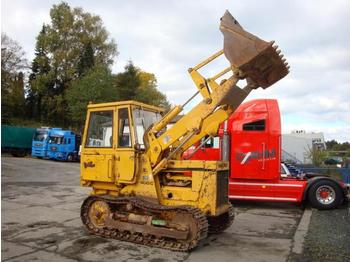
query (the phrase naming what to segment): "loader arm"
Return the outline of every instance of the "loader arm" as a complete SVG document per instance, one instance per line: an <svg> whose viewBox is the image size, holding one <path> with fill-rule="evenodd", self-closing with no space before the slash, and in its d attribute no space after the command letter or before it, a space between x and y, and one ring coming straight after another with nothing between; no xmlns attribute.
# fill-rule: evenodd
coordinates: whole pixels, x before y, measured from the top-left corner
<svg viewBox="0 0 350 262"><path fill-rule="evenodd" d="M266 42L251 34L245 31L227 10L221 20L220 29L224 36L224 48L193 68L189 68L189 73L198 89L197 93L188 100L184 105L175 107L169 112L145 134L145 142L147 149L147 154L150 160L153 170L153 175L157 174L167 166L168 159L179 159L183 152L206 135L215 135L221 123L226 120L243 101L252 90L259 87L266 88L270 86L288 74L289 68L277 50L277 47L273 46L273 42ZM223 53L229 61L230 65L216 75L210 78L206 78L199 73L200 69L222 55ZM192 109L170 128L161 134L161 132L174 117L178 115L189 102L199 93L203 96L203 100ZM239 80L246 80L245 88L241 88L236 85ZM232 74L226 79L222 80L220 84L216 82L221 76Z"/></svg>

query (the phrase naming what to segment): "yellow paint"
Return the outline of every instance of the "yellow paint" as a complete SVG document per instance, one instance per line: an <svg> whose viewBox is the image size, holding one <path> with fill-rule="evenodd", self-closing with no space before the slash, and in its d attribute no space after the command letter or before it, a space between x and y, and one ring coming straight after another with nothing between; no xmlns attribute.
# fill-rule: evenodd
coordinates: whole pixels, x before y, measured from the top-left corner
<svg viewBox="0 0 350 262"><path fill-rule="evenodd" d="M212 78L205 79L197 70L224 53L221 50L193 68L189 70L190 75L202 96L203 100L169 129L163 131L169 122L183 110L183 106L177 106L164 116L162 120L152 126L144 135L145 149L136 148L136 134L133 112L134 108L155 112L164 112L160 108L133 101L129 101L95 104L89 104L83 138L81 160L81 186L92 187L92 194L97 195L126 196L137 196L157 199L161 205L188 205L200 208L205 214L215 216L226 212L229 206L228 196L220 196L224 201L218 205L218 194L223 191L219 189L217 184L219 172L228 172L229 167L228 162L216 161L199 161L181 160L181 154L190 146L208 134L213 135L217 133L220 124L229 117L234 109L222 103L233 89L238 89L235 85L238 79L233 76L220 84L214 82L217 78L230 71L230 68L226 68ZM109 123L112 127L112 132L109 131L111 145L107 148L86 146L87 135L89 128L91 113L101 111L113 111L113 120ZM119 127L118 110L127 109L129 117L131 147L120 147L118 135ZM98 135L102 132L94 130ZM188 176L189 172L193 176Z"/></svg>

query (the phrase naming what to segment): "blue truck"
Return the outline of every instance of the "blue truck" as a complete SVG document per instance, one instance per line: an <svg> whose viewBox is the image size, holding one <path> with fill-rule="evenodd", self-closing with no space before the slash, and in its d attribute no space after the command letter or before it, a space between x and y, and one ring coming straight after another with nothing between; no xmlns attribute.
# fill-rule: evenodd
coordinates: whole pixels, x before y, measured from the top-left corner
<svg viewBox="0 0 350 262"><path fill-rule="evenodd" d="M64 161L79 161L79 147L81 143L81 136L76 134L69 130L53 130L50 134L48 138L48 158L50 159Z"/></svg>
<svg viewBox="0 0 350 262"><path fill-rule="evenodd" d="M32 142L32 155L33 157L42 158L47 158L48 156L48 147L49 137L53 132L58 131L63 129L59 128L56 128L45 127L41 128L37 128L35 131Z"/></svg>

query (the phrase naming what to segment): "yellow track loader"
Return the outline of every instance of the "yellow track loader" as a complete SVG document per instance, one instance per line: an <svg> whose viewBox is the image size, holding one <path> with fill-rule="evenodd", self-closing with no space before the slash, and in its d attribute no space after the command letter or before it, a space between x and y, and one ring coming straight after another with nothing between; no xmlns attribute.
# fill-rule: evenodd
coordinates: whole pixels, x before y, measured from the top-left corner
<svg viewBox="0 0 350 262"><path fill-rule="evenodd" d="M218 233L229 227L233 222L234 212L228 198L228 161L204 161L182 160L182 153L195 143L204 137L216 134L220 124L228 118L252 90L259 87L267 88L288 74L287 65L272 42L266 42L245 31L228 11L221 19L220 29L224 36L224 48L188 71L198 90L184 105L175 107L162 117L163 112L160 108L133 101L128 101L87 105L88 109L81 152L81 186L93 188L91 194L83 203L81 209L81 220L90 233L100 236L178 251L188 251L194 248L210 233ZM199 73L199 69L224 54L230 63L228 67L212 77L206 78ZM199 93L203 100L195 106L170 128L166 127L174 117L178 115L189 102ZM239 80L246 80L246 85L243 89L236 85ZM219 83L216 81L224 76L228 77Z"/></svg>

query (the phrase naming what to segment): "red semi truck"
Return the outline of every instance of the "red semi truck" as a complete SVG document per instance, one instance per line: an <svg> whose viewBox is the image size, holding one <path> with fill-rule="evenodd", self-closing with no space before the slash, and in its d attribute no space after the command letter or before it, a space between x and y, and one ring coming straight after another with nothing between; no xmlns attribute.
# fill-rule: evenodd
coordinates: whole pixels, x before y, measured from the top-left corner
<svg viewBox="0 0 350 262"><path fill-rule="evenodd" d="M261 201L301 202L306 201L310 202L313 207L320 209L330 209L341 205L347 195L347 189L345 184L332 178L320 175L312 175L304 174L296 176L285 174L286 168L281 162L281 124L280 113L277 100L269 99L257 99L242 104L221 127L217 138L210 137L198 144L196 148L190 148L182 157L200 160L230 160L229 195L230 199Z"/></svg>

